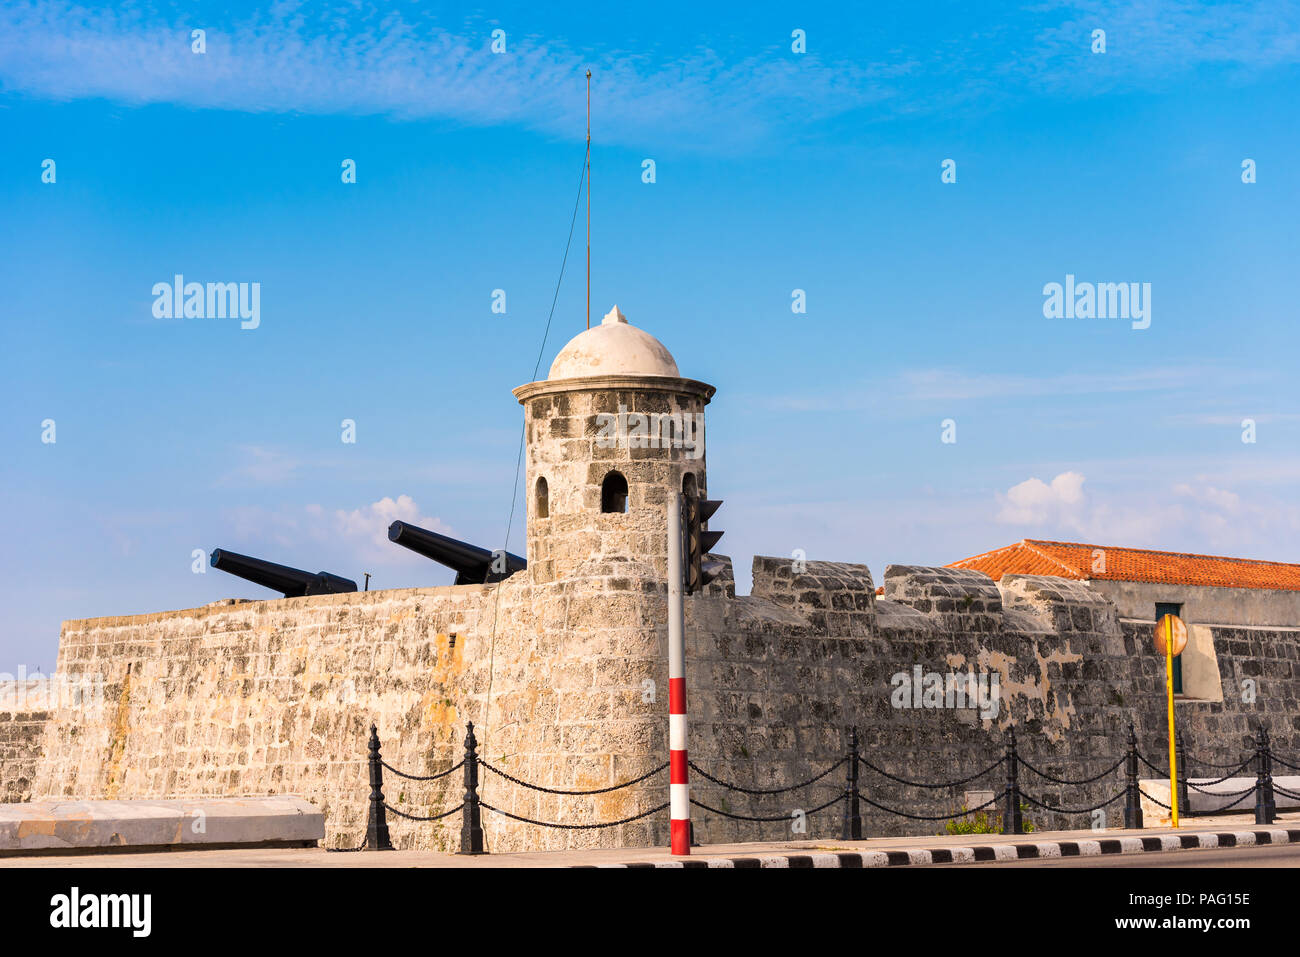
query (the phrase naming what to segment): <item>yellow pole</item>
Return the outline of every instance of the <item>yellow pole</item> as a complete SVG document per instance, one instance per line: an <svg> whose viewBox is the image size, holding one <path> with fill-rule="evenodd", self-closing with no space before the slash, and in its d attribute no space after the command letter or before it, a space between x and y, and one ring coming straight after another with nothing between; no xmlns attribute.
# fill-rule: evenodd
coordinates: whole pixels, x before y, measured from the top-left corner
<svg viewBox="0 0 1300 957"><path fill-rule="evenodd" d="M1166 615L1166 682L1168 709L1168 718L1171 810L1172 814L1172 827L1178 828L1178 800L1176 778L1176 760L1174 714L1174 695L1172 671L1173 651L1172 616Z"/></svg>

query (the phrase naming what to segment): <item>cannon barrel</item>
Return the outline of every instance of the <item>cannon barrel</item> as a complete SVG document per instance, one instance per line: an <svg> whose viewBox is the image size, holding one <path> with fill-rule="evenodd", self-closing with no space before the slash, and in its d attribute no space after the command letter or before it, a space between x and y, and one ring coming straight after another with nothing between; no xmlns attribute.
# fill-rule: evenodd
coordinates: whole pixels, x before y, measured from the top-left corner
<svg viewBox="0 0 1300 957"><path fill-rule="evenodd" d="M504 571L493 571L494 556L493 552L402 521L395 521L389 526L388 535L391 541L451 568L457 573L454 585L481 584L500 581L514 573L528 568L526 559L508 552L504 553Z"/></svg>
<svg viewBox="0 0 1300 957"><path fill-rule="evenodd" d="M313 573L217 548L211 553L210 562L212 567L279 592L283 593L285 597L295 597L354 592L358 589L354 581L324 571Z"/></svg>

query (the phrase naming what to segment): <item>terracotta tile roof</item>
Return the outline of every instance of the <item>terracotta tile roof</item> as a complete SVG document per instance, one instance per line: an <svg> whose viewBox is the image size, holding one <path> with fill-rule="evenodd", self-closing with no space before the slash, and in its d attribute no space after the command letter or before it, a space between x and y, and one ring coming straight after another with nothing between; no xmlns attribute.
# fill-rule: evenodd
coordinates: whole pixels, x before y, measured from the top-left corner
<svg viewBox="0 0 1300 957"><path fill-rule="evenodd" d="M1094 579L1225 587L1300 591L1300 564L1293 564L1164 551L1027 539L1014 544L952 563L948 566L978 570L999 581L1004 574L1048 575L1083 580Z"/></svg>

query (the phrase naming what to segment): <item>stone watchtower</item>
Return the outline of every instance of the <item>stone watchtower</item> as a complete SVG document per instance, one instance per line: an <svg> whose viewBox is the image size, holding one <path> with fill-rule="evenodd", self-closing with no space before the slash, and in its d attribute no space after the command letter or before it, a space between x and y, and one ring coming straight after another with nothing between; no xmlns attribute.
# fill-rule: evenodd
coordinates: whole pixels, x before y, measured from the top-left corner
<svg viewBox="0 0 1300 957"><path fill-rule="evenodd" d="M704 408L716 390L711 385L681 377L673 357L657 339L629 323L616 305L600 324L574 337L558 354L546 379L520 386L513 393L525 408L528 511L526 556L534 583L563 580L590 558L650 562L658 576L666 575L665 506L673 490L703 496L706 490Z"/></svg>

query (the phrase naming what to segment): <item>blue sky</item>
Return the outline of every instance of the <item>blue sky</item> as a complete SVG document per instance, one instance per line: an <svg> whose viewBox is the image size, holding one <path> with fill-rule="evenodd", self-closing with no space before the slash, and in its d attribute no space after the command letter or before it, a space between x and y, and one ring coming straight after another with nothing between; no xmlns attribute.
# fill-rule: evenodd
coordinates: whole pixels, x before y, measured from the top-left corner
<svg viewBox="0 0 1300 957"><path fill-rule="evenodd" d="M53 665L61 619L185 607L261 590L216 572L193 574L191 551L221 546L388 587L447 583L450 574L385 542L387 522L404 517L495 548L506 533L521 412L509 389L531 379L568 231L583 155L584 69L594 71L592 311L598 317L614 304L672 349L684 373L719 387L709 411L709 483L744 590L754 553L868 562L879 581L886 563L941 564L1030 536L1299 561L1300 408L1296 400L1300 11L1295 4L889 4L820 12L802 4L599 6L567 13L533 5L321 4L71 5L0 4L0 242L4 461L0 465L1 670ZM152 286L179 273L192 280L261 283L261 326L246 331L234 320L154 319ZM1151 283L1151 323L1043 317L1043 287L1070 274L1082 281ZM581 217L542 366L584 325ZM492 290L506 290L507 314L491 313ZM357 183L341 183L342 160L356 160ZM807 313L791 313L792 290L806 290ZM205 29L206 53L191 52L191 29ZM957 183L940 182L943 160L956 160ZM1092 30L1106 30L1106 53L1091 53ZM1257 183L1242 183L1242 160L1256 161ZM339 441L346 418L356 420L356 444ZM643 159L656 160L656 183L642 183ZM806 31L807 53L791 51L793 30ZM494 29L505 30L506 53L490 52ZM956 443L941 442L943 420L956 421ZM41 442L43 420L56 421L56 442ZM1256 442L1242 442L1242 420L1254 419ZM56 182L42 183L43 160L55 160ZM523 551L518 517L508 544Z"/></svg>

